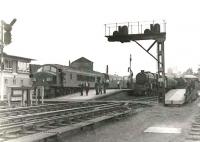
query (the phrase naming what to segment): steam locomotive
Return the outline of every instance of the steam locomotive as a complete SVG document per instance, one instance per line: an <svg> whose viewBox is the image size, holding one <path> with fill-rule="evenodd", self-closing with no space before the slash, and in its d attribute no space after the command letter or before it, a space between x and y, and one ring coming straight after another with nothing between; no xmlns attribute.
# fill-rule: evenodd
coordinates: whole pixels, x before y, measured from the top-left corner
<svg viewBox="0 0 200 142"><path fill-rule="evenodd" d="M136 95L155 95L159 88L159 81L157 81L158 79L158 75L154 73L150 73L152 72L142 70L142 71L137 74L136 77L135 89L134 91ZM166 75L165 80L165 89L168 90L175 88L176 88L178 81L173 78L167 77Z"/></svg>

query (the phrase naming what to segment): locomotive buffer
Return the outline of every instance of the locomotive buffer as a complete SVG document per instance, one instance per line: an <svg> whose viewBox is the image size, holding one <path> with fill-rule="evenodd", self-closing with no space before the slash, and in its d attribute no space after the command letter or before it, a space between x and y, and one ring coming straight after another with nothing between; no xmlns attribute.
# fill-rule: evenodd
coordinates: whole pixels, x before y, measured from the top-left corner
<svg viewBox="0 0 200 142"><path fill-rule="evenodd" d="M165 21L159 22L155 21L149 22L144 21L146 22L133 22L123 23L105 24L105 37L107 37L108 41L111 42L121 42L121 43L133 41L147 53L157 61L158 76L157 80L158 84L158 89L159 101L163 101L164 104L165 96L165 67L164 48L164 44L166 37L166 25ZM141 40L151 40L154 42L147 49L142 46L139 42ZM157 57L156 57L148 51L152 50L151 49L156 43L157 45Z"/></svg>

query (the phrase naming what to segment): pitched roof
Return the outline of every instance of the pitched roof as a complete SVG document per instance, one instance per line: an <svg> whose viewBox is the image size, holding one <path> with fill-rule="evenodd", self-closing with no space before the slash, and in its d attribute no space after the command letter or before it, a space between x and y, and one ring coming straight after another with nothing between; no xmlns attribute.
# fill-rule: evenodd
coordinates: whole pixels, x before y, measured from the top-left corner
<svg viewBox="0 0 200 142"><path fill-rule="evenodd" d="M28 60L29 61L34 60L36 59L32 59L18 56L10 55L9 55L4 52L3 55L5 57L19 59ZM1 53L0 52L0 54L1 54Z"/></svg>
<svg viewBox="0 0 200 142"><path fill-rule="evenodd" d="M77 62L92 62L93 64L93 62L84 57L82 57L78 59L72 62L72 63Z"/></svg>

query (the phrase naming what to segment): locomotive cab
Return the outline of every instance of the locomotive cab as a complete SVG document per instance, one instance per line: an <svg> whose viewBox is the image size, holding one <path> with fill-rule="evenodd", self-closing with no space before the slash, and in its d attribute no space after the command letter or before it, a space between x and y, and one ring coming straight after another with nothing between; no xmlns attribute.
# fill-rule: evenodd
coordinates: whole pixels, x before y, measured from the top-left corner
<svg viewBox="0 0 200 142"><path fill-rule="evenodd" d="M49 98L59 96L63 93L59 91L62 90L59 88L63 86L63 79L62 75L63 75L61 66L60 68L53 64L46 64L42 66L34 73L33 72L32 79L34 88L35 87L39 86L43 86L44 88L45 94L45 98Z"/></svg>
<svg viewBox="0 0 200 142"><path fill-rule="evenodd" d="M58 85L57 82L57 75L58 69L56 67L49 65L45 65L41 67L37 70L37 72L33 74L32 81L33 79L33 85L36 86L54 86Z"/></svg>

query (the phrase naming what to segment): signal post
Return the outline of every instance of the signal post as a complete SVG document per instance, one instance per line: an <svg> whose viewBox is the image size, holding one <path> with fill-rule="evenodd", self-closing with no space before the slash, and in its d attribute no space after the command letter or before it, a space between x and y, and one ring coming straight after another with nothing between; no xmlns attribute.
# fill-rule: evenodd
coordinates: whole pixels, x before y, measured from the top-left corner
<svg viewBox="0 0 200 142"><path fill-rule="evenodd" d="M3 50L4 46L10 44L11 42L11 33L12 27L16 21L16 19L13 19L10 24L8 24L2 20L1 21L1 38L0 40L1 54L0 64L1 68L1 72L0 85L1 83L0 92L0 98L1 102L3 100L4 88L3 72L4 68Z"/></svg>

